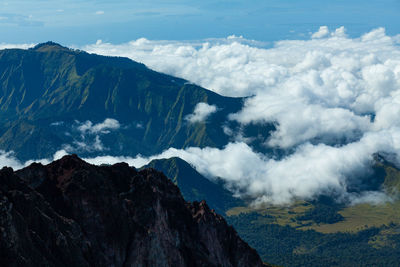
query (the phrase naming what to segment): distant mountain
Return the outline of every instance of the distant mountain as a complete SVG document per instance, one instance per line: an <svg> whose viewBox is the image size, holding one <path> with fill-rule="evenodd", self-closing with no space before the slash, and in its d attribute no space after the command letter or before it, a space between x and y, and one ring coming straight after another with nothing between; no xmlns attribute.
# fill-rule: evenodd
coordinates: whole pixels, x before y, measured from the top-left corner
<svg viewBox="0 0 400 267"><path fill-rule="evenodd" d="M223 214L229 209L237 206L241 206L245 204L241 199L233 197L231 192L225 189L222 181L220 182L213 182L209 180L196 171L192 166L182 159L174 157L176 158L153 160L143 168L148 168L150 167L162 172L174 182L180 189L185 199L189 201L197 201L206 200L209 206L217 211L218 213Z"/></svg>
<svg viewBox="0 0 400 267"><path fill-rule="evenodd" d="M227 115L241 109L243 99L224 97L181 79L152 71L144 65L125 58L100 56L66 48L52 42L48 42L27 50L15 49L0 50L0 149L8 151L13 150L19 159L27 159L48 157L63 145L77 143L82 144L81 133L76 130L78 122L82 123L88 120L94 124L103 122L107 118L116 119L121 125L120 129L103 136L101 140L104 148L93 151L77 148L80 155L98 155L102 153L118 155L154 154L170 147L206 146L221 147L229 142L229 137L223 131L222 127L227 120ZM190 123L184 118L193 112L196 105L201 102L216 106L218 110L208 118L207 122Z"/></svg>
<svg viewBox="0 0 400 267"><path fill-rule="evenodd" d="M0 266L239 266L264 266L257 253L238 237L234 229L226 224L222 217L209 209L205 202L185 202L176 186L160 172L150 169L139 171L122 163L111 166L94 166L83 161L76 156L67 156L46 166L37 163L16 172L9 168L3 168L0 172Z"/></svg>

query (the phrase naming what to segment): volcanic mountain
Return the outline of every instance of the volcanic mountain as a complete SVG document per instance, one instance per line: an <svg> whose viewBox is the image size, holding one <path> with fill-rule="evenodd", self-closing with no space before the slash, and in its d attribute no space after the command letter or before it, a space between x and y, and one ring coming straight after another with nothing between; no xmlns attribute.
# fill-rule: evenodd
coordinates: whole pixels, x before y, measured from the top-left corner
<svg viewBox="0 0 400 267"><path fill-rule="evenodd" d="M239 111L244 99L225 97L181 79L150 70L144 65L126 58L101 56L67 48L52 42L48 42L27 50L17 49L0 50L0 149L7 151L14 151L19 159L24 160L49 157L65 145L82 144L82 133L77 129L80 123L89 122L94 124L103 122L106 118L117 120L120 126L116 132L109 132L101 138L102 146L93 146L94 150L86 149L82 146L75 146L75 152L82 156L90 154L96 156L103 151L113 155L153 155L171 147L181 148L189 146L203 146L222 147L228 143L230 137L223 133L222 126L226 123L228 114ZM218 111L207 119L207 123L203 122L192 123L184 119L191 114L199 102L215 106ZM88 144L88 136L84 141Z"/></svg>

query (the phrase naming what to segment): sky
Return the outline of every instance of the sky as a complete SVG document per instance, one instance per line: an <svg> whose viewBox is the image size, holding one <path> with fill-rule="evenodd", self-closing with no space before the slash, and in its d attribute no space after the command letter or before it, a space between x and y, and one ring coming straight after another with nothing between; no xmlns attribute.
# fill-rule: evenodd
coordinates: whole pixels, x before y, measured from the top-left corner
<svg viewBox="0 0 400 267"><path fill-rule="evenodd" d="M225 0L219 1L201 0L157 0L153 1L137 0L86 0L37 0L33 1L21 0L1 0L0 5L0 43L38 43L51 40L68 46L95 43L98 38L106 42L123 43L143 37L153 40L200 40L208 38L222 38L232 35L243 36L247 39L269 42L286 39L306 39L322 25L334 28L345 26L349 35L354 37L378 27L384 27L389 35L400 33L400 21L397 16L400 12L400 0L394 0L276 0Z"/></svg>

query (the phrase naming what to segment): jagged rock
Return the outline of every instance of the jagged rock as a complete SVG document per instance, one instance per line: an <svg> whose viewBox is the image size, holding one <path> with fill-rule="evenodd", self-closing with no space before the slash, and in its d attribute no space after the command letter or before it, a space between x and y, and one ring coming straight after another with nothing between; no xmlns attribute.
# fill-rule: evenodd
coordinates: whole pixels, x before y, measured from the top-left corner
<svg viewBox="0 0 400 267"><path fill-rule="evenodd" d="M15 172L9 168L3 168L0 172L0 266L236 266L264 266L256 251L239 238L235 230L219 215L209 208L205 202L185 202L176 186L161 173L153 169L139 171L123 163L107 166L92 166L72 154L48 165L35 164Z"/></svg>

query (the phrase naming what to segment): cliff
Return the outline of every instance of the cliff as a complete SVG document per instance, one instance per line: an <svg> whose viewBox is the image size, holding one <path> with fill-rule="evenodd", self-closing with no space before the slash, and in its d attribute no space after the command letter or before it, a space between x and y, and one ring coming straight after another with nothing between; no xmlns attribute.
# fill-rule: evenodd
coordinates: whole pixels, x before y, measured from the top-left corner
<svg viewBox="0 0 400 267"><path fill-rule="evenodd" d="M0 172L0 260L2 266L237 266L264 266L256 251L241 240L234 229L226 223L224 219L209 208L205 202L186 202L177 187L161 173L151 168L139 171L123 163L107 166L94 166L83 161L76 156L67 156L46 166L35 163L26 168L15 172L10 168L3 168Z"/></svg>

